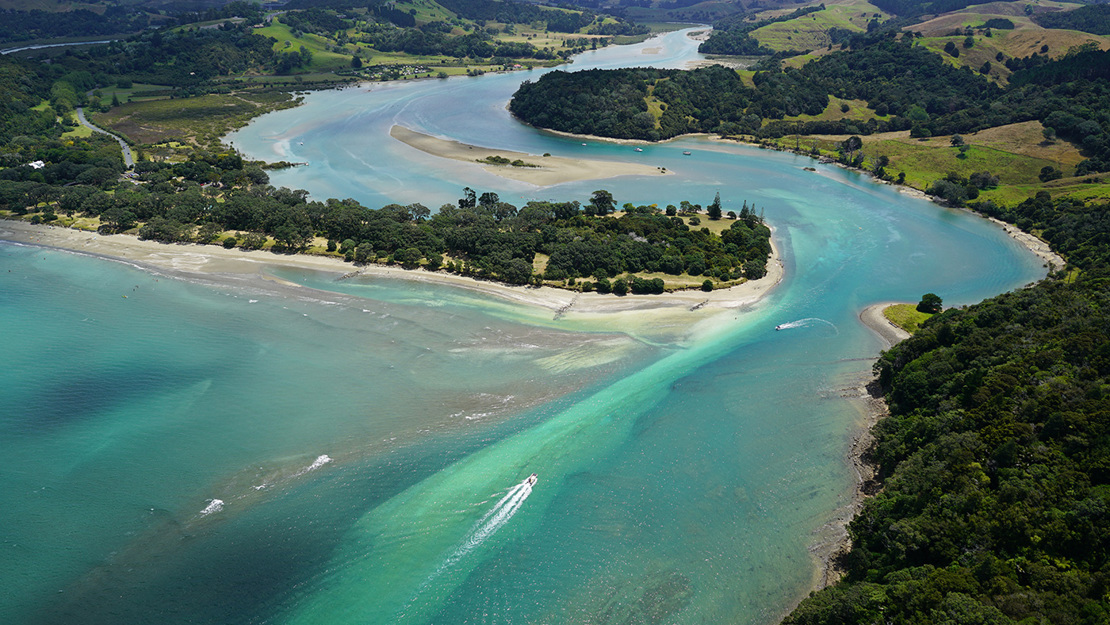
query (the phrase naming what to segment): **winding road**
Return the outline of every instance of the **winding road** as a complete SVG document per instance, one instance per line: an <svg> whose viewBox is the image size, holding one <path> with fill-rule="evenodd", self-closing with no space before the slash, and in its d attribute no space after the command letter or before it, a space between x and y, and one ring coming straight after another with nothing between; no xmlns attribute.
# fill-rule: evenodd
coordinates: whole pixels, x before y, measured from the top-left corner
<svg viewBox="0 0 1110 625"><path fill-rule="evenodd" d="M78 120L81 124L95 132L107 135L115 139L121 146L124 161L127 169L132 169L134 164L132 153L129 146L121 137L97 127L89 122L84 115L83 107L76 108Z"/></svg>

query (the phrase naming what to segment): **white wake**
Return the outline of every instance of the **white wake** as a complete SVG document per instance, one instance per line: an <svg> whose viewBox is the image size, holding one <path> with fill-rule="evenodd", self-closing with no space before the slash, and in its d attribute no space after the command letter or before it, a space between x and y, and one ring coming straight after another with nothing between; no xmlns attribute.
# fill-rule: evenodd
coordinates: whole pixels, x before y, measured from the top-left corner
<svg viewBox="0 0 1110 625"><path fill-rule="evenodd" d="M836 325L826 320L818 318L804 318L775 326L777 330L786 330L811 326L824 324L832 328L838 334L838 329Z"/></svg>

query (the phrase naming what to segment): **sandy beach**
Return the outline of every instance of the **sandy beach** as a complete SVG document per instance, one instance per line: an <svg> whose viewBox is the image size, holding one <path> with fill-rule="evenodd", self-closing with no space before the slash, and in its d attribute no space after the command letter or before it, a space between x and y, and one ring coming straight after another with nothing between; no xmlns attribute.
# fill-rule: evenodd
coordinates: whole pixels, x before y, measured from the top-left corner
<svg viewBox="0 0 1110 625"><path fill-rule="evenodd" d="M536 167L518 167L509 165L481 164L485 170L501 177L533 184L541 187L576 181L610 178L627 175L668 175L666 171L652 165L644 164L535 155L505 150L492 149L434 137L395 125L390 132L392 137L414 148L434 156L471 163L480 162L492 156L512 161L520 160Z"/></svg>
<svg viewBox="0 0 1110 625"><path fill-rule="evenodd" d="M860 321L884 340L888 348L909 337L909 333L890 322L883 314L886 308L903 302L884 302L869 306L862 310L859 315Z"/></svg>
<svg viewBox="0 0 1110 625"><path fill-rule="evenodd" d="M142 240L130 235L101 235L93 232L29 223L16 220L2 220L0 224L0 239L57 248L130 262L142 267L188 276L255 278L274 284L276 279L266 273L268 268L285 267L331 272L338 276L356 276L361 280L388 278L453 286L527 307L537 320L547 320L566 327L618 331L652 341L683 341L712 332L717 323L704 323L727 312L752 306L780 283L784 272L777 248L772 240L773 255L768 261L766 277L729 288L706 292L694 290L656 295L615 295L577 292L549 287L515 286L442 272L403 269L395 266L371 265L358 266L333 257L226 249L221 246L194 244L171 244Z"/></svg>

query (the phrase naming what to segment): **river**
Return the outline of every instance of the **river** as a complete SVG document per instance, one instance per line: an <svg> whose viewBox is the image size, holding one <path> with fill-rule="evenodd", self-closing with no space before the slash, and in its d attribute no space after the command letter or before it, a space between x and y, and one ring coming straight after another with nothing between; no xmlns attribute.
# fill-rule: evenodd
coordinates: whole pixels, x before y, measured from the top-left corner
<svg viewBox="0 0 1110 625"><path fill-rule="evenodd" d="M488 296L404 280L337 280L335 275L285 270L255 282L159 271L33 246L0 244L0 327L25 329L5 339L5 374L0 380L3 551L0 621L28 623L771 623L814 585L816 560L811 552L851 499L854 476L846 455L863 420L857 392L882 344L856 318L867 304L939 293L948 305L968 304L1036 280L1045 272L1040 261L986 220L901 194L860 174L788 154L692 138L642 148L558 137L518 124L504 109L511 92L539 70L443 80L406 81L307 94L304 106L264 116L228 138L250 157L311 163L272 175L274 184L307 189L315 198L352 197L367 205L453 202L466 185L520 205L529 198L586 200L594 189L608 188L621 204L709 203L718 190L727 210L754 203L773 227L787 272L784 282L757 306L723 314L714 333L674 345L547 320ZM496 177L474 164L438 159L389 138L393 124L457 141L531 153L648 162L674 175L618 178L541 188ZM581 54L569 69L642 65L681 67L697 57L696 44L680 31L641 44Z"/></svg>

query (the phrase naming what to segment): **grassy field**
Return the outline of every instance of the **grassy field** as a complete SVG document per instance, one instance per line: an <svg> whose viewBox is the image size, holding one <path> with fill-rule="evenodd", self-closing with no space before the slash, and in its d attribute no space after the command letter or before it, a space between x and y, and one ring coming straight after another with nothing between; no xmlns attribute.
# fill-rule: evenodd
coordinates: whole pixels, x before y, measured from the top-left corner
<svg viewBox="0 0 1110 625"><path fill-rule="evenodd" d="M135 102L117 107L108 112L94 115L93 120L96 124L121 134L140 144L154 144L176 140L186 144L205 145L217 143L220 137L230 130L246 124L251 118L270 111L294 106L296 102L286 93L240 93L225 95L207 95L194 98Z"/></svg>
<svg viewBox="0 0 1110 625"><path fill-rule="evenodd" d="M812 50L826 47L832 42L827 33L832 28L839 28L859 32L866 31L868 22L878 16L880 20L887 20L890 16L864 0L833 0L825 3L826 8L793 20L771 24L753 31L752 36L765 46L775 51L790 50Z"/></svg>
<svg viewBox="0 0 1110 625"><path fill-rule="evenodd" d="M434 21L449 21L457 18L457 15L432 0L407 0L403 2L395 2L395 8L404 12L416 11L414 17L418 24L422 24Z"/></svg>
<svg viewBox="0 0 1110 625"><path fill-rule="evenodd" d="M77 124L75 128L62 134L60 138L64 139L87 138L93 134L92 128L91 129L79 124L76 110L68 114L70 120Z"/></svg>
<svg viewBox="0 0 1110 625"><path fill-rule="evenodd" d="M933 314L920 312L916 310L916 306L912 304L895 304L884 309L883 313L886 318L895 325L912 334L917 330L924 321L932 317Z"/></svg>
<svg viewBox="0 0 1110 625"><path fill-rule="evenodd" d="M352 47L350 53L342 54L334 52L329 49L332 45L328 39L315 34L305 33L299 37L295 36L290 28L275 18L268 26L254 30L255 34L273 38L277 40L273 47L274 51L281 51L294 52L303 47L312 53L312 60L307 69L311 71L332 71L349 67L354 48Z"/></svg>
<svg viewBox="0 0 1110 625"><path fill-rule="evenodd" d="M1102 49L1110 49L1110 38L1077 31L1041 28L1025 15L1015 15L1008 4L993 3L971 8L961 12L949 13L905 29L909 31L919 32L925 35L918 43L937 53L948 63L956 67L968 67L977 72L988 60L992 65L991 78L1004 84L1012 73L996 57L1000 53L1006 58L1024 58L1035 53L1042 54L1043 46L1047 46L1049 55L1055 58L1065 55L1071 48L1093 42ZM976 29L973 34L974 44L971 48L964 48L965 30L983 25L987 20L998 17L1009 19L1016 27L1012 30L992 30L989 38L983 30ZM953 57L942 51L949 41L958 47L960 57Z"/></svg>
<svg viewBox="0 0 1110 625"><path fill-rule="evenodd" d="M867 102L862 100L848 100L830 96L829 104L820 115L801 115L782 118L786 121L834 121L844 119L854 121L865 122L870 119L887 120L890 116L878 116L871 109L867 108ZM843 111L843 105L848 105L848 112Z"/></svg>
<svg viewBox="0 0 1110 625"><path fill-rule="evenodd" d="M954 172L965 178L973 173L986 171L1000 178L1000 187L981 192L980 199L1006 204L1018 203L1044 190L1056 197L1065 196L1084 200L1110 197L1110 176L1067 177L1047 183L1041 182L1038 176L1044 166L1060 168L1068 176L1084 157L1076 146L1066 141L1045 142L1041 134L1042 124L1033 121L993 128L962 136L970 147L963 158L958 158L959 150L952 146L950 136L916 139L910 138L907 131L884 133L861 137L866 161L864 167L870 170L879 156L886 156L890 161L885 170L893 177L902 171L906 174L905 185L925 191L931 183ZM816 135L800 137L796 142L804 151L816 147L826 156L836 156L837 145L848 136ZM778 140L777 145L788 149L795 147L795 137L791 135Z"/></svg>
<svg viewBox="0 0 1110 625"><path fill-rule="evenodd" d="M167 99L171 96L157 92L168 91L172 88L165 85L159 85L143 83L132 83L130 88L121 88L117 85L102 87L97 90L101 93L101 100L110 103L114 94L121 104L133 101L141 101Z"/></svg>

